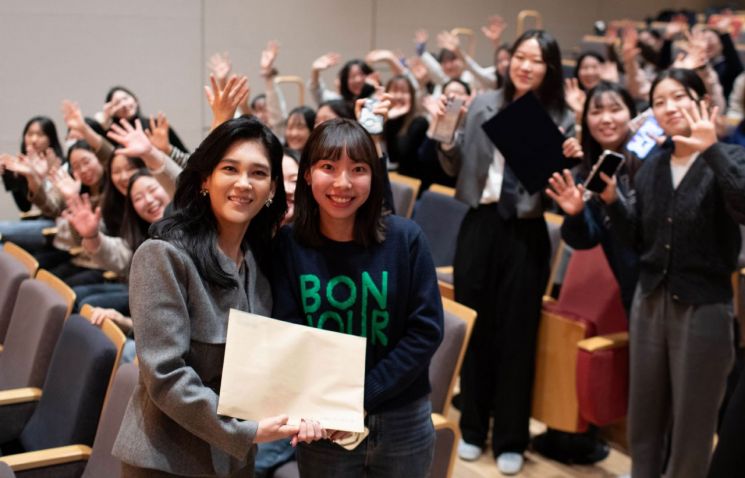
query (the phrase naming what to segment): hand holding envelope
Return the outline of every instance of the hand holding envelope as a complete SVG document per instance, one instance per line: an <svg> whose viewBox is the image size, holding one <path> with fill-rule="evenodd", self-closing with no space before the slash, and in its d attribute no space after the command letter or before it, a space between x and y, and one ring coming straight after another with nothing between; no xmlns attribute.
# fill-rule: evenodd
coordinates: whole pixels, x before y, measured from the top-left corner
<svg viewBox="0 0 745 478"><path fill-rule="evenodd" d="M285 322L231 309L229 319L218 414L252 420L283 415L289 415L288 424L301 427L301 417L308 421L317 421L324 429L361 433L364 429L364 387L366 338L358 337Z"/></svg>

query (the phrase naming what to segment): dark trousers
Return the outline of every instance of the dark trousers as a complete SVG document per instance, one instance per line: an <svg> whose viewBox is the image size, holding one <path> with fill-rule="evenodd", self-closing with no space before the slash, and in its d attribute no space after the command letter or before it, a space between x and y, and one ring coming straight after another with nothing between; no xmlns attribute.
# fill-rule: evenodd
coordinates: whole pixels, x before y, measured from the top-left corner
<svg viewBox="0 0 745 478"><path fill-rule="evenodd" d="M498 215L496 205L492 204L469 210L461 225L454 262L455 300L476 310L478 314L461 371L461 412L460 426L464 442L482 446L487 438L490 416L493 416L492 447L495 457L504 452L523 452L529 443L529 426L537 328L540 315L542 298L549 272L550 245L544 218L504 220Z"/></svg>

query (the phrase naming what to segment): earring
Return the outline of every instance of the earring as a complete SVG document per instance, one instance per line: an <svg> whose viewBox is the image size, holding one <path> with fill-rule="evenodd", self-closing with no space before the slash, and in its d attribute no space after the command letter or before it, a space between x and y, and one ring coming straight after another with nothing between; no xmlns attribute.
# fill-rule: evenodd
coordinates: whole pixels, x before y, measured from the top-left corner
<svg viewBox="0 0 745 478"><path fill-rule="evenodd" d="M272 204L273 202L273 198L269 198L265 203L265 207L269 208Z"/></svg>
<svg viewBox="0 0 745 478"><path fill-rule="evenodd" d="M200 190L200 194L202 197L206 197L208 194L209 193L207 189L205 188L204 188Z"/></svg>

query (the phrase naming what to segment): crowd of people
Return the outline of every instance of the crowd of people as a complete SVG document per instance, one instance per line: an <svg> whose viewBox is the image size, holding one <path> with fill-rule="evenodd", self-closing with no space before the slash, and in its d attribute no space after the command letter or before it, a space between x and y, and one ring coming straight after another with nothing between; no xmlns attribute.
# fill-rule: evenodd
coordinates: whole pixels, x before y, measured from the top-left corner
<svg viewBox="0 0 745 478"><path fill-rule="evenodd" d="M342 63L339 54L328 52L313 60L307 85L315 104L288 109L276 79L279 43L269 41L259 60L265 91L251 98L247 77L234 74L228 54L211 56L205 96L214 116L210 132L193 152L181 141L165 115L146 116L135 93L120 85L109 88L101 110L86 117L73 100L62 101L66 133L62 142L51 118L37 115L23 125L19 150L0 155L3 182L21 212L38 209L38 217L0 223L1 239L19 244L76 291L77 305L93 305L95 324L108 317L130 336L123 360L139 360L140 377L112 453L123 461L123 476L265 476L294 455L302 476L427 477L433 459L434 430L430 417L428 367L443 335L443 314L436 273L425 236L415 223L396 214L387 171L419 178L424 189L435 183L455 188L455 197L469 206L454 246L454 299L478 312L460 376L460 459L478 460L488 443L502 474L519 474L531 441L529 426L537 333L551 258L544 211L564 214L561 237L576 250L601 246L619 284L630 330L629 446L633 477L707 477L724 397L739 343L731 280L741 247L740 224L745 224L745 74L735 46L743 22L727 11L694 26L685 15L672 15L660 30L626 21L608 23L603 51L581 51L569 76L557 40L546 30L529 30L507 43L504 20L493 16L481 30L493 51L493 65L480 66L450 31L436 35L437 53L426 30L416 31L413 57L377 49L341 65L334 87L323 84L320 73ZM290 426L287 415L244 421L216 414L230 308L367 338L364 402L367 436L325 429L312 418ZM540 192L529 192L481 126L525 96L534 96L563 138L560 152L575 167L554 173ZM608 447L591 433L556 441L539 451L580 464L605 458ZM737 410L726 413L711 476L732 476L744 469L736 444L738 431L728 420ZM620 153L625 160L614 176L602 173L603 192L588 192L583 184L605 151ZM449 142L432 133L454 101L462 105L457 129ZM557 450L573 438L589 441L590 451ZM649 121L656 121L659 136L638 138ZM367 114L383 122L379 131L359 119ZM729 406L744 408L741 390ZM355 292L375 290L366 300Z"/></svg>

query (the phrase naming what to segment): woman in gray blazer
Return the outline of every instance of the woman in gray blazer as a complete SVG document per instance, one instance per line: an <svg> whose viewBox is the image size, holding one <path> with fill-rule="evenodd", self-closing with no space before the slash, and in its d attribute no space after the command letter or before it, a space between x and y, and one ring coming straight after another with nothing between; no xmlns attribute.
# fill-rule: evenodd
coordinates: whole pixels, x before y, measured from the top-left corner
<svg viewBox="0 0 745 478"><path fill-rule="evenodd" d="M229 310L233 308L268 316L273 308L270 287L265 275L272 233L279 227L286 205L281 169L282 147L277 138L255 118L240 117L222 124L207 137L191 157L182 174L173 200L174 212L151 227L151 239L139 247L133 258L130 279L130 303L140 367L140 378L126 412L112 453L123 461L123 477L202 476L253 477L254 444L294 436L296 441L309 441L321 438L325 432L317 424L301 422L299 427L288 426L286 416L270 417L257 421L245 421L217 415Z"/></svg>

